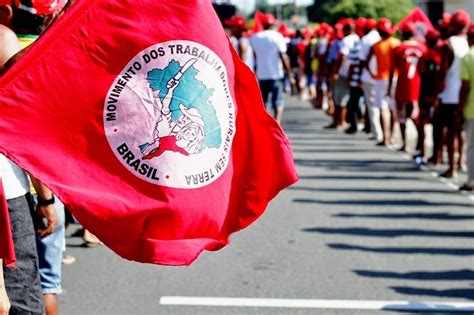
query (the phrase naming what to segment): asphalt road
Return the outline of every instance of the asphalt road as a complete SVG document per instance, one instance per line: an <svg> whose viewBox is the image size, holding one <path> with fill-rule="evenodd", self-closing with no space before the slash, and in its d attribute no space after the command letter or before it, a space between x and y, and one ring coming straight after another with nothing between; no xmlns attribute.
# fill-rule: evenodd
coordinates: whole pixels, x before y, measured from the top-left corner
<svg viewBox="0 0 474 315"><path fill-rule="evenodd" d="M281 193L271 204L263 217L245 230L233 235L231 245L219 251L205 253L190 267L167 267L141 264L125 261L104 247L92 248L80 247L81 239L69 237L67 252L77 257L77 263L63 267L63 281L64 293L60 297L60 314L380 314L391 312L350 309L306 308L219 306L195 306L161 305L160 298L164 296L293 299L367 301L416 301L412 305L428 305L430 301L470 303L474 308L474 207L469 195L462 195L433 175L429 169L421 170L402 154L393 150L378 147L364 134L349 136L340 131L322 129L330 120L321 112L310 109L309 105L292 99L289 103L283 125L292 142L300 179L298 183Z"/></svg>

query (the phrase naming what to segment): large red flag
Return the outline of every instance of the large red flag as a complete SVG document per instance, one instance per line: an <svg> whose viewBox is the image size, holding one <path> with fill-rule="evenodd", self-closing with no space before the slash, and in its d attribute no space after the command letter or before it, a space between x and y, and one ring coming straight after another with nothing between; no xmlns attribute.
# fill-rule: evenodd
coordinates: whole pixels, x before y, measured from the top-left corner
<svg viewBox="0 0 474 315"><path fill-rule="evenodd" d="M397 26L398 29L401 29L405 25L409 23L414 23L416 27L415 34L414 34L416 39L421 42L425 42L424 38L426 33L430 30L435 30L430 20L422 10L418 7L417 7L409 13Z"/></svg>
<svg viewBox="0 0 474 315"><path fill-rule="evenodd" d="M230 234L247 226L261 215L269 202L280 190L297 180L291 151L287 138L278 125L265 111L254 75L235 55L209 1L139 0L78 0L61 19L52 26L0 80L0 151L48 185L68 207L83 225L121 256L134 261L173 265L191 264L203 250L216 250L226 245Z"/></svg>

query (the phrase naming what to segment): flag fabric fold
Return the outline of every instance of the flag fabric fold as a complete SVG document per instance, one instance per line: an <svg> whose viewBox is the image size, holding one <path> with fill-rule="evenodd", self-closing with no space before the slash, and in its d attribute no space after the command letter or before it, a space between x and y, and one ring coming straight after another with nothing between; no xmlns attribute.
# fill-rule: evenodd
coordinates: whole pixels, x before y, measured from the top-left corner
<svg viewBox="0 0 474 315"><path fill-rule="evenodd" d="M402 29L407 23L412 23L416 26L414 35L417 40L421 42L425 42L424 37L429 30L435 30L428 16L424 13L422 9L417 7L409 13L397 26L397 29Z"/></svg>
<svg viewBox="0 0 474 315"><path fill-rule="evenodd" d="M291 149L287 138L280 127L265 111L255 77L235 54L209 1L97 0L78 0L25 54L0 80L0 151L20 166L45 183L67 206L82 224L122 257L134 261L170 265L189 265L205 250L216 250L226 245L230 234L246 227L260 216L279 191L297 180Z"/></svg>

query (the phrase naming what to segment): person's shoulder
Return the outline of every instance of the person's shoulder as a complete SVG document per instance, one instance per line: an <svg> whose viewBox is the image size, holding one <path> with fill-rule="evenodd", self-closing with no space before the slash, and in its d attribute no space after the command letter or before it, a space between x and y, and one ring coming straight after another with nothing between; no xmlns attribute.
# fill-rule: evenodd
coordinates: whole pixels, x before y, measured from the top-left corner
<svg viewBox="0 0 474 315"><path fill-rule="evenodd" d="M16 42L17 44L18 40L18 39L15 33L9 28L5 26L0 24L0 39L2 42L2 44L6 42L7 41Z"/></svg>

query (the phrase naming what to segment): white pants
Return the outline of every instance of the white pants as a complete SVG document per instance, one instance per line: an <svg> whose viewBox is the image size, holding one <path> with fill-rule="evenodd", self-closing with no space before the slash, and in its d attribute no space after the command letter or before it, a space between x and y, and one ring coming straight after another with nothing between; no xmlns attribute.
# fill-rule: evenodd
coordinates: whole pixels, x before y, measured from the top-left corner
<svg viewBox="0 0 474 315"><path fill-rule="evenodd" d="M390 96L387 96L387 92L389 84L389 80L375 80L375 106L382 110L388 109L395 110L396 106L394 99L395 90L397 83L396 77L392 82L391 90L390 92Z"/></svg>
<svg viewBox="0 0 474 315"><path fill-rule="evenodd" d="M383 135L380 120L380 109L375 104L375 87L373 83L367 82L368 83L363 83L362 87L364 94L368 112L370 124L371 132L374 138L379 142L383 140Z"/></svg>
<svg viewBox="0 0 474 315"><path fill-rule="evenodd" d="M472 186L474 186L474 120L469 120L469 119L465 121L464 126L466 132L467 138L467 158L468 176L468 180L467 185Z"/></svg>

